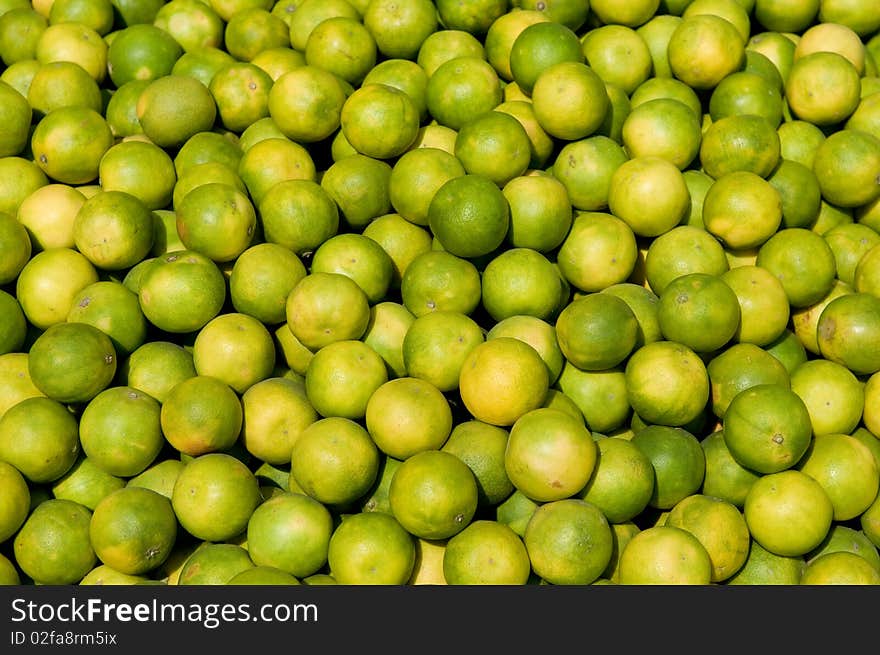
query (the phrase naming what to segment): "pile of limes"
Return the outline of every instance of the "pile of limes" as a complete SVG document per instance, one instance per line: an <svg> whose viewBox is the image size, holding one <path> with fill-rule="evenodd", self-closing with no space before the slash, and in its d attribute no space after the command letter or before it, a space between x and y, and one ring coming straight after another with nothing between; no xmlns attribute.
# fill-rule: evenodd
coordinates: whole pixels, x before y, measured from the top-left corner
<svg viewBox="0 0 880 655"><path fill-rule="evenodd" d="M866 0L0 0L0 584L879 584L880 565L880 3Z"/></svg>

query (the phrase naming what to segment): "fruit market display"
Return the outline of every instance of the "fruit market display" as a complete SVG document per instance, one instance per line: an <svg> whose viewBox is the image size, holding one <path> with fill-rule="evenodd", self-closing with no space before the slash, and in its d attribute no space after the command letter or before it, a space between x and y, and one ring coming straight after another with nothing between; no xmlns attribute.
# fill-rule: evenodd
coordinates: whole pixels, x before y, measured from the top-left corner
<svg viewBox="0 0 880 655"><path fill-rule="evenodd" d="M880 585L880 4L868 0L0 0L0 585L592 585Z"/></svg>

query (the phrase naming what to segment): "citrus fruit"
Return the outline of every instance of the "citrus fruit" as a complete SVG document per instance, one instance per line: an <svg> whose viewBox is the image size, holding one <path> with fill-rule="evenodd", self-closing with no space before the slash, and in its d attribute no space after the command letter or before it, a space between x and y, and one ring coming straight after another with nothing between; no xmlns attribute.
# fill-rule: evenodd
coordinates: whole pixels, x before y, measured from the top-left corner
<svg viewBox="0 0 880 655"><path fill-rule="evenodd" d="M616 438L599 438L596 442L598 457L589 481L577 495L600 508L610 524L621 524L633 520L646 509L653 493L654 481L654 469L650 458L637 445L630 440Z"/></svg>
<svg viewBox="0 0 880 655"><path fill-rule="evenodd" d="M310 402L318 413L325 417L343 417L354 420L364 418L370 396L384 383L388 381L387 367L381 356L368 345L359 339L341 339L325 345L318 349L310 360L305 373L305 391Z"/></svg>
<svg viewBox="0 0 880 655"><path fill-rule="evenodd" d="M215 543L204 541L198 545L184 561L177 573L176 585L224 585L237 575L256 566L249 556L247 549L239 545L231 543Z"/></svg>
<svg viewBox="0 0 880 655"><path fill-rule="evenodd" d="M109 337L97 327L86 323L71 323L63 322L52 325L39 335L30 348L28 364L29 372L34 385L49 397L63 403L86 403L112 383L117 369L117 354Z"/></svg>
<svg viewBox="0 0 880 655"><path fill-rule="evenodd" d="M153 226L154 219L149 206L137 196L122 190L102 190L86 200L77 212L73 224L74 244L79 252L89 259L97 268L107 270L120 270L129 268L144 259L151 251L154 239Z"/></svg>
<svg viewBox="0 0 880 655"><path fill-rule="evenodd" d="M298 578L303 578L318 572L327 563L327 552L333 528L332 516L327 508L309 496L298 493L284 492L264 502L254 510L247 524L248 553L256 566L270 566L286 572Z"/></svg>
<svg viewBox="0 0 880 655"><path fill-rule="evenodd" d="M671 229L683 221L690 207L690 195L680 169L670 161L656 155L630 158L615 169L610 179L608 197L608 207L611 213L625 221L638 237L655 237Z"/></svg>
<svg viewBox="0 0 880 655"><path fill-rule="evenodd" d="M506 472L514 486L527 496L538 502L547 502L571 497L584 487L592 474L597 462L599 452L590 432L581 421L558 409L541 407L525 413L516 420L511 427L504 459Z"/></svg>
<svg viewBox="0 0 880 655"><path fill-rule="evenodd" d="M821 299L831 288L836 277L836 263L833 253L821 236L805 228L782 228L774 234L759 247L755 263L773 273L781 282L792 308L804 307Z"/></svg>
<svg viewBox="0 0 880 655"><path fill-rule="evenodd" d="M496 322L515 315L533 316L543 320L552 319L556 314L559 303L562 283L557 269L549 259L540 252L527 248L510 248L502 252L490 260L485 266L482 273L482 306Z"/></svg>
<svg viewBox="0 0 880 655"><path fill-rule="evenodd" d="M734 336L739 326L740 318L739 302L735 293L721 277L703 273L695 272L679 276L669 282L659 295L657 315L661 332L667 340L684 344L698 353L714 352L726 345Z"/></svg>
<svg viewBox="0 0 880 655"><path fill-rule="evenodd" d="M196 538L216 542L227 540L245 531L250 517L262 500L257 479L245 464L231 455L223 453L209 453L195 457L188 462L175 481L171 500L174 511L183 529Z"/></svg>
<svg viewBox="0 0 880 655"><path fill-rule="evenodd" d="M872 452L854 437L843 433L817 434L809 449L796 466L799 471L810 476L820 484L830 500L833 508L834 521L841 522L856 518L870 507L877 495L878 482L880 475Z"/></svg>
<svg viewBox="0 0 880 655"><path fill-rule="evenodd" d="M855 111L860 99L859 72L849 59L838 53L819 50L794 59L789 73L785 81L785 94L793 117L820 126L828 126L844 121Z"/></svg>
<svg viewBox="0 0 880 655"><path fill-rule="evenodd" d="M670 34L667 47L670 70L674 77L684 82L694 89L707 90L715 88L723 78L738 70L744 61L746 43L734 24L722 17L714 14L695 13L687 17L682 16L682 20Z"/></svg>
<svg viewBox="0 0 880 655"><path fill-rule="evenodd" d="M600 128L611 110L611 104L604 80L591 66L578 59L572 60L566 59L550 65L541 71L533 83L531 94L532 106L539 125L552 137L568 141L573 141L590 136ZM556 23L541 23L534 26L551 25Z"/></svg>
<svg viewBox="0 0 880 655"><path fill-rule="evenodd" d="M572 204L564 184L554 176L534 176L524 175L513 178L502 189L510 210L510 223L507 235L507 242L514 247L531 248L542 253L549 253L562 244L572 227L573 221L573 211Z"/></svg>
<svg viewBox="0 0 880 655"><path fill-rule="evenodd" d="M580 498L568 498L540 504L526 524L523 541L527 549L533 572L551 584L590 584L599 578L611 560L613 548L613 534L609 523L598 507Z"/></svg>
<svg viewBox="0 0 880 655"><path fill-rule="evenodd" d="M441 450L424 450L405 458L395 472L389 488L389 500L392 514L409 533L417 537L432 539L448 538L460 532L471 522L478 505L478 491L475 477L469 467L455 455Z"/></svg>
<svg viewBox="0 0 880 655"><path fill-rule="evenodd" d="M568 192L571 204L575 210L588 211L601 211L607 209L612 176L621 165L629 159L621 144L605 135L596 134L585 138L563 144L554 161L551 169L552 175L563 184Z"/></svg>
<svg viewBox="0 0 880 655"><path fill-rule="evenodd" d="M338 232L340 220L339 209L331 195L317 181L306 179L290 179L277 182L265 192L257 206L260 217L265 241L283 246L300 256L312 252L327 239Z"/></svg>
<svg viewBox="0 0 880 655"><path fill-rule="evenodd" d="M89 183L98 180L100 160L113 144L113 135L105 117L95 110L81 105L68 105L51 110L37 122L32 132L30 144L34 162L52 181L73 185Z"/></svg>
<svg viewBox="0 0 880 655"><path fill-rule="evenodd" d="M708 553L712 564L712 582L721 582L728 579L742 567L747 559L751 538L747 524L741 510L728 501L703 494L694 494L680 501L670 509L665 525L685 529L698 538Z"/></svg>
<svg viewBox="0 0 880 655"><path fill-rule="evenodd" d="M744 503L743 512L753 539L769 552L778 555L792 557L805 555L819 545L827 535L833 522L833 504L821 484L807 474L794 468L763 475L751 486Z"/></svg>
<svg viewBox="0 0 880 655"><path fill-rule="evenodd" d="M276 79L269 90L268 101L269 116L273 119L283 134L296 142L305 143L317 142L329 136L340 127L340 117L347 95L339 78L331 72L312 65L304 65L293 69L283 74Z"/></svg>
<svg viewBox="0 0 880 655"><path fill-rule="evenodd" d="M91 461L112 475L123 477L132 477L144 471L157 457L165 443L159 420L161 406L159 401L145 393L131 387L114 386L104 390L97 395L83 408L79 422L81 448Z"/></svg>
<svg viewBox="0 0 880 655"><path fill-rule="evenodd" d="M350 419L339 416L333 416L318 419L303 430L292 446L290 476L306 494L325 505L344 507L357 500L369 491L377 477L380 459L379 450L364 427Z"/></svg>
<svg viewBox="0 0 880 655"><path fill-rule="evenodd" d="M393 301L382 301L370 307L370 319L362 340L382 357L388 370L388 378L394 378L403 377L406 373L403 357L403 338L416 317L403 305Z"/></svg>
<svg viewBox="0 0 880 655"><path fill-rule="evenodd" d="M12 545L15 561L22 572L36 583L46 585L68 585L77 583L97 564L97 558L89 539L89 526L92 514L88 508L73 501L55 498L44 501L34 508L14 538Z"/></svg>
<svg viewBox="0 0 880 655"><path fill-rule="evenodd" d="M701 440L700 444L703 449L706 462L706 469L700 492L706 495L726 500L741 509L749 489L753 483L760 475L738 463L731 454L725 442L723 429L717 429Z"/></svg>
<svg viewBox="0 0 880 655"><path fill-rule="evenodd" d="M235 309L240 313L249 315L267 325L277 325L285 322L286 318L285 308L287 296L298 281L308 273L302 261L295 253L281 245L273 242L265 242L252 245L240 254L234 261L229 280L229 297Z"/></svg>
<svg viewBox="0 0 880 655"><path fill-rule="evenodd" d="M391 211L389 183L392 167L389 162L356 152L351 155L334 162L322 175L320 184L336 203L340 217L345 227L353 231L360 231L374 219Z"/></svg>
<svg viewBox="0 0 880 655"><path fill-rule="evenodd" d="M738 571L726 580L724 584L735 585L791 585L798 584L806 564L804 557L800 555L794 556L779 555L768 550L752 538L750 545L748 555L744 564Z"/></svg>
<svg viewBox="0 0 880 655"><path fill-rule="evenodd" d="M160 425L166 440L179 452L195 457L206 453L228 450L237 440L241 429L243 414L240 398L228 384L215 377L197 374L182 380L172 387L161 406L160 415Z"/></svg>
<svg viewBox="0 0 880 655"><path fill-rule="evenodd" d="M483 519L472 522L460 532L448 540L443 556L443 575L448 584L459 585L520 585L525 584L531 572L531 564L526 547L521 538L508 526L496 521Z"/></svg>
<svg viewBox="0 0 880 655"><path fill-rule="evenodd" d="M821 356L844 366L857 375L871 375L880 369L880 362L875 353L866 346L874 337L880 324L877 319L880 314L880 298L870 293L857 292L844 294L830 301L819 317L817 325L817 340Z"/></svg>
<svg viewBox="0 0 880 655"><path fill-rule="evenodd" d="M18 531L30 514L30 491L26 480L16 467L3 460L0 464L0 487L4 492L2 504L0 504L0 537L4 543Z"/></svg>
<svg viewBox="0 0 880 655"><path fill-rule="evenodd" d="M630 585L707 585L711 582L713 568L709 554L698 538L694 534L683 528L670 525L658 525L643 529L631 538L620 554L618 566L619 584Z"/></svg>
<svg viewBox="0 0 880 655"><path fill-rule="evenodd" d="M404 368L408 376L422 379L431 383L442 392L448 392L458 388L464 364L468 356L475 347L483 343L485 339L484 331L474 319L461 312L449 310L437 310L416 317L404 336L402 344L402 352Z"/></svg>
<svg viewBox="0 0 880 655"><path fill-rule="evenodd" d="M480 305L482 292L480 272L472 261L443 250L427 250L414 258L401 278L400 289L402 303L416 317L435 311L454 311L469 315Z"/></svg>
<svg viewBox="0 0 880 655"><path fill-rule="evenodd" d="M703 412L710 397L710 383L704 362L692 349L682 344L665 340L644 344L632 352L625 365L625 376L628 400L632 408L648 423L672 426L683 426L696 419Z"/></svg>
<svg viewBox="0 0 880 655"><path fill-rule="evenodd" d="M814 436L837 433L851 434L858 426L865 404L864 400L863 383L848 369L841 364L826 359L818 358L798 365L791 373L791 388L804 400L810 414Z"/></svg>
<svg viewBox="0 0 880 655"><path fill-rule="evenodd" d="M494 108L501 103L503 96L501 81L494 68L482 57L471 55L454 57L438 65L434 71L430 72L425 94L426 105L430 116L439 124L457 131L468 121ZM423 45L423 50L430 38Z"/></svg>
<svg viewBox="0 0 880 655"><path fill-rule="evenodd" d="M566 360L582 370L603 370L621 364L635 348L638 332L638 321L627 303L614 295L594 292L575 299L562 310L556 320L556 329L559 346Z"/></svg>
<svg viewBox="0 0 880 655"><path fill-rule="evenodd" d="M631 157L658 156L668 159L683 171L698 157L701 139L701 127L699 118L684 103L673 98L658 97L641 103L629 112L623 122L621 135L623 143Z"/></svg>
<svg viewBox="0 0 880 655"><path fill-rule="evenodd" d="M184 249L170 252L156 258L144 273L138 293L141 309L151 324L162 330L175 334L194 332L200 329L219 313L226 299L226 279L214 261L198 251Z"/></svg>
<svg viewBox="0 0 880 655"><path fill-rule="evenodd" d="M328 344L340 340L359 339L366 330L370 315L368 297L353 279L341 273L314 272L304 276L294 287L286 299L286 321L293 335L309 349L315 351Z"/></svg>
<svg viewBox="0 0 880 655"><path fill-rule="evenodd" d="M407 220L418 225L428 225L428 207L433 196L442 184L450 179L464 174L465 170L461 162L452 154L438 148L429 147L411 149L401 155L393 165L389 181L389 192L391 205L395 211Z"/></svg>
<svg viewBox="0 0 880 655"><path fill-rule="evenodd" d="M328 547L328 565L331 574L338 584L357 585L401 585L407 583L414 569L416 550L414 537L388 512L363 512L349 516L340 522L331 535Z"/></svg>
<svg viewBox="0 0 880 655"><path fill-rule="evenodd" d="M164 402L173 386L181 380L196 375L191 351L174 342L161 340L146 341L128 355L120 365L120 381L126 385L145 392L160 402Z"/></svg>
<svg viewBox="0 0 880 655"><path fill-rule="evenodd" d="M374 442L383 453L398 460L404 460L422 450L439 450L447 441L453 426L452 408L444 395L434 384L422 378L403 376L386 381L373 391L366 405L365 426Z"/></svg>
<svg viewBox="0 0 880 655"><path fill-rule="evenodd" d="M157 568L170 554L177 535L177 520L169 499L156 491L139 487L124 487L103 498L93 510L89 526L90 541L97 557L104 564L126 575L143 575Z"/></svg>
<svg viewBox="0 0 880 655"><path fill-rule="evenodd" d="M448 180L442 184L431 199L428 209L428 225L443 249L455 255L466 258L478 257L490 253L503 243L508 231L510 220L510 209L506 199L498 185L486 176L475 174L466 174Z"/></svg>
<svg viewBox="0 0 880 655"><path fill-rule="evenodd" d="M703 132L698 158L704 171L716 180L726 173L741 171L751 172L765 179L771 174L779 162L781 155L781 142L775 126L766 117L755 114L733 114L711 122Z"/></svg>
<svg viewBox="0 0 880 655"><path fill-rule="evenodd" d="M582 370L566 359L560 374L551 389L561 393L563 398L574 404L575 415L582 419L591 431L606 434L623 427L632 414L632 410L629 404L625 376L622 365L601 370ZM553 400L549 392L548 399Z"/></svg>
<svg viewBox="0 0 880 655"><path fill-rule="evenodd" d="M375 41L377 50L388 60L397 58L414 61L424 40L439 29L439 21L435 5L427 0L412 0L402 3L396 3L389 0L385 0L374 3L367 3L363 15L363 23Z"/></svg>
<svg viewBox="0 0 880 655"><path fill-rule="evenodd" d="M483 175L502 187L514 178L524 173L528 167L531 159L531 143L525 129L517 119L508 113L491 110L467 121L459 128L454 145L454 155L461 163L466 173Z"/></svg>
<svg viewBox="0 0 880 655"><path fill-rule="evenodd" d="M655 424L646 426L636 431L630 441L650 460L655 471L654 484L648 506L661 510L669 510L683 499L697 492L700 488L704 479L706 463L704 452L698 439L690 432L684 428Z"/></svg>
<svg viewBox="0 0 880 655"><path fill-rule="evenodd" d="M522 415L542 405L549 387L549 375L544 361L533 347L513 337L497 337L478 344L472 348L463 361L458 385L460 395L466 409L477 419L494 425L505 426L513 425Z"/></svg>
<svg viewBox="0 0 880 655"><path fill-rule="evenodd" d="M675 279L684 275L697 274L720 276L729 270L729 263L723 246L710 232L695 225L681 224L652 239L644 254L644 274L651 291L659 296Z"/></svg>

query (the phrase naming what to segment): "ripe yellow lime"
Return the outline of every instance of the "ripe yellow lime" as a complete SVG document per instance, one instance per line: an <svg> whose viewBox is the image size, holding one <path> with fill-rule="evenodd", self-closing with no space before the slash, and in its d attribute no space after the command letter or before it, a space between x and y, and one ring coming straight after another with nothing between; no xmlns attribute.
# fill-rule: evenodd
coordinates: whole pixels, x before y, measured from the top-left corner
<svg viewBox="0 0 880 655"><path fill-rule="evenodd" d="M685 428L653 424L637 430L631 440L650 460L655 471L654 485L648 505L658 510L669 510L683 499L698 491L702 483L705 472L705 455L697 438Z"/></svg>
<svg viewBox="0 0 880 655"><path fill-rule="evenodd" d="M566 360L583 370L601 370L610 368L622 363L634 349L638 333L638 321L627 303L614 295L595 292L583 295L564 307L555 321L559 346Z"/></svg>
<svg viewBox="0 0 880 655"><path fill-rule="evenodd" d="M543 360L534 348L518 339L510 337L498 337L480 343L470 350L462 364L458 387L464 407L477 419L494 425L505 426L513 425L523 414L542 406L549 387L549 374Z"/></svg>
<svg viewBox="0 0 880 655"><path fill-rule="evenodd" d="M367 403L365 415L365 425L373 440L383 453L398 460L404 460L418 452L425 450L439 450L447 440L453 425L452 409L442 392L432 383L421 378L403 376L385 382L375 389Z"/></svg>
<svg viewBox="0 0 880 655"><path fill-rule="evenodd" d="M228 450L237 440L242 426L243 412L240 398L230 386L218 378L198 374L180 381L169 392L161 407L160 420L162 431L169 444L182 453L195 457L208 453Z"/></svg>
<svg viewBox="0 0 880 655"><path fill-rule="evenodd" d="M271 376L275 363L275 346L268 328L255 317L239 312L220 313L198 331L192 345L193 362L198 375L211 376L221 380L230 386L239 394L243 394L250 386Z"/></svg>
<svg viewBox="0 0 880 655"><path fill-rule="evenodd" d="M745 41L735 25L719 15L696 13L687 17L682 16L682 20L669 37L668 46L668 57L670 69L674 77L684 82L693 88L703 90L712 89L723 79L740 68L745 59Z"/></svg>
<svg viewBox="0 0 880 655"><path fill-rule="evenodd" d="M535 116L540 126L553 137L567 141L573 141L590 136L602 126L611 110L611 104L603 78L589 65L579 60L565 60L555 63L542 70L534 82L531 95Z"/></svg>
<svg viewBox="0 0 880 655"><path fill-rule="evenodd" d="M508 443L504 458L506 472L513 485L523 493L537 502L546 502L568 498L584 488L594 471L599 455L599 450L589 430L582 421L558 409L539 407L520 416L510 427Z"/></svg>
<svg viewBox="0 0 880 655"><path fill-rule="evenodd" d="M308 348L315 351L332 342L347 339L359 339L366 331L370 314L368 297L353 279L341 273L310 273L299 281L289 294L286 303L286 322L294 336Z"/></svg>
<svg viewBox="0 0 880 655"><path fill-rule="evenodd" d="M393 86L377 83L370 83L360 87L349 96L343 105L340 116L342 133L355 150L364 155L380 159L391 159L404 153L412 144L417 136L420 123L419 111L407 93Z"/></svg>
<svg viewBox="0 0 880 655"><path fill-rule="evenodd" d="M690 195L680 169L669 160L656 156L630 158L618 167L611 176L608 194L608 207L611 213L625 221L637 236L655 237L678 225L685 218L690 207Z"/></svg>
<svg viewBox="0 0 880 655"><path fill-rule="evenodd" d="M550 320L556 316L563 287L558 270L548 258L538 251L527 248L512 248L502 252L490 260L485 266L482 273L482 306L496 322L515 315L531 316L544 320Z"/></svg>
<svg viewBox="0 0 880 655"><path fill-rule="evenodd" d="M618 567L619 571L619 584L652 585L709 585L712 577L712 563L709 554L698 538L685 529L669 525L656 525L644 529L632 537L621 553Z"/></svg>
<svg viewBox="0 0 880 655"><path fill-rule="evenodd" d="M661 340L643 345L631 354L625 365L625 372L629 402L635 412L648 423L673 426L683 426L694 420L704 411L710 395L710 383L704 362L693 350L682 344Z"/></svg>
<svg viewBox="0 0 880 655"><path fill-rule="evenodd" d="M259 211L265 240L282 246L301 256L312 252L327 239L337 233L340 221L339 210L333 198L318 182L307 179L292 179L278 182L268 189L257 206Z"/></svg>
<svg viewBox="0 0 880 655"><path fill-rule="evenodd" d="M450 179L464 174L465 170L462 164L453 154L434 147L423 147L409 150L400 156L393 165L389 182L390 202L395 211L409 221L419 225L428 225L428 207L433 196L442 184Z"/></svg>
<svg viewBox="0 0 880 655"><path fill-rule="evenodd" d="M797 470L808 475L820 484L830 500L833 508L834 520L843 522L857 517L870 507L876 497L880 474L873 456L869 449L856 438L846 433L829 433L816 436L810 448L797 465Z"/></svg>
<svg viewBox="0 0 880 655"><path fill-rule="evenodd" d="M703 494L694 494L680 501L670 509L665 525L685 529L696 536L709 555L712 565L712 581L717 583L727 580L743 566L747 559L751 538L746 521L740 509L728 501Z"/></svg>
<svg viewBox="0 0 880 655"><path fill-rule="evenodd" d="M712 234L705 229L693 225L681 224L654 238L648 246L644 256L644 275L651 290L659 296L677 278L683 275L698 273L716 276L720 276L730 270L724 247Z"/></svg>
<svg viewBox="0 0 880 655"><path fill-rule="evenodd" d="M754 482L746 497L743 510L752 538L765 549L776 555L795 557L805 555L823 542L833 522L833 504L821 484L807 474L795 469L791 469L764 475Z"/></svg>
<svg viewBox="0 0 880 655"><path fill-rule="evenodd" d="M465 122L459 128L454 147L454 156L458 158L467 173L481 175L486 177L502 187L514 178L524 173L528 167L531 159L531 143L524 127L516 118L504 112L490 111Z"/></svg>
<svg viewBox="0 0 880 655"><path fill-rule="evenodd" d="M306 65L292 69L275 80L269 92L268 103L269 116L273 118L280 130L289 138L300 143L307 143L319 141L329 136L340 127L340 116L347 94L340 79L332 73L315 66Z"/></svg>

